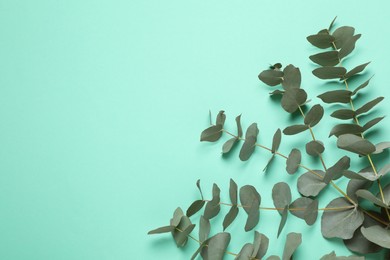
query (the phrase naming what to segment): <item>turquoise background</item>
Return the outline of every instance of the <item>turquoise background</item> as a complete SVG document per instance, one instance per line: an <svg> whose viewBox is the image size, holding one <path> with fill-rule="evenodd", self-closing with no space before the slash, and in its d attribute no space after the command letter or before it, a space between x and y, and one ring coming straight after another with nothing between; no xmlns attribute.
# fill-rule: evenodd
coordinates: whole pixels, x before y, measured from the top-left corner
<svg viewBox="0 0 390 260"><path fill-rule="evenodd" d="M206 198L210 198L210 190L214 181L221 187L223 201L228 201L229 178L233 178L240 186L247 184L255 185L262 194L262 206L272 206L271 189L276 182L287 181L293 189L293 198L299 197L294 187L299 174L290 176L285 173L285 161L278 157L265 175L261 172L270 154L258 150L246 164L239 161L237 148L229 158L221 158L220 151L223 141L213 144L199 143L200 132L208 126L208 110L215 116L220 109L227 111L227 129L235 131L234 117L242 113L242 122L245 129L251 122L258 122L260 130L259 142L269 146L275 129L302 121L300 117L292 118L267 96L270 89L257 80L258 73L273 62L292 63L301 68L304 86L315 103L319 93L336 88L335 84L325 84L310 73L314 66L307 57L318 51L304 39L328 25L335 15L339 16L336 25L353 25L362 36L355 51L345 63L347 68L372 60L365 75L351 84L351 88L375 73L375 77L355 105L361 104L379 95L389 96L388 62L390 41L387 28L389 24L387 1L219 1L82 0L52 1L1 0L0 8L0 259L189 259L197 245L191 240L185 249L177 249L169 235L146 236L148 230L167 224L175 208L180 205L184 210L199 196L194 182L200 178ZM296 253L297 259L316 259L333 250L342 255L350 254L339 240L325 240L320 233L320 221L310 228L301 220L290 216L281 237L275 239L280 216L273 212L263 212L257 229L271 238L269 254L282 255L285 236L290 231L303 232L303 243ZM335 138L327 138L331 126L338 122L327 115L315 131L317 137L327 143L325 161L330 165L346 152L334 152ZM234 233L229 250L237 253L244 243L252 241L253 232L243 233L245 215L242 211L228 231ZM284 136L280 151L287 155L293 147L299 147L310 138L308 132L294 137ZM385 118L370 137L373 142L386 141L387 136L384 130L390 126L389 119ZM320 197L321 208L339 194L329 187ZM384 115L390 108L390 104L386 100L369 116ZM221 232L222 215L213 221L212 233ZM305 155L303 163L319 168L318 163ZM356 171L366 162L353 157ZM192 219L198 223L199 214ZM345 187L345 180L337 183Z"/></svg>

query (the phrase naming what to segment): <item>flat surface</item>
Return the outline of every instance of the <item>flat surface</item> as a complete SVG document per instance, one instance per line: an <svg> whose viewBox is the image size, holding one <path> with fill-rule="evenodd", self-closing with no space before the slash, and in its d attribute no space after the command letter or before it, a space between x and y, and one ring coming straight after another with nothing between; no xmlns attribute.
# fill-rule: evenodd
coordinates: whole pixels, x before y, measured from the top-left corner
<svg viewBox="0 0 390 260"><path fill-rule="evenodd" d="M185 249L177 249L169 235L146 236L148 230L167 224L175 208L179 206L185 209L199 196L195 184L199 178L208 199L213 182L218 183L222 192L222 200L228 202L229 179L233 178L240 186L247 184L255 185L262 195L262 206L272 206L271 191L274 184L280 181L288 182L293 189L293 198L299 197L294 187L299 173L291 177L285 173L285 161L278 157L265 175L262 170L270 154L258 150L246 164L239 161L237 148L229 158L221 158L220 151L223 141L213 144L199 142L200 132L208 126L208 110L215 116L220 109L226 110L228 130L235 131L234 117L241 113L244 128L256 121L260 129L259 141L269 146L275 130L301 121L300 117L292 118L267 96L270 89L257 80L258 73L273 62L292 63L301 68L305 88L313 102L320 102L315 96L325 90L336 89L336 84L325 84L310 73L314 66L307 57L317 51L304 38L329 25L334 16L338 15L337 25L353 25L362 36L354 53L344 64L349 68L367 61L373 61L360 81L375 73L375 77L356 103L360 104L382 94L390 98L388 68L390 38L387 33L389 4L385 1L330 1L318 3L314 1L198 1L102 0L35 1L1 0L0 5L0 213L0 259L189 259L197 245L191 241ZM293 231L303 233L303 243L297 252L297 259L316 259L334 249L340 256L350 254L339 240L325 240L320 233L320 221L310 228L301 220L290 216L280 238L275 239L280 217L275 211L261 213L260 222L256 229L271 238L269 254L281 255L286 234ZM328 144L324 157L330 166L344 152L334 152L335 138L327 138L331 126L338 122L327 115L316 130L317 137ZM234 234L229 250L236 253L245 242L252 241L253 233L243 231L245 217L243 211L228 231ZM287 155L293 147L300 147L310 139L309 133L293 137L284 136L280 151ZM390 120L386 117L370 136L373 142L386 141L385 129L390 126ZM320 208L339 194L330 187L320 197ZM384 115L390 108L388 101L382 103L373 114ZM222 216L214 220L212 234L221 231ZM316 167L321 167L305 155L304 163ZM353 157L358 166L367 163ZM193 218L197 224L199 214Z"/></svg>

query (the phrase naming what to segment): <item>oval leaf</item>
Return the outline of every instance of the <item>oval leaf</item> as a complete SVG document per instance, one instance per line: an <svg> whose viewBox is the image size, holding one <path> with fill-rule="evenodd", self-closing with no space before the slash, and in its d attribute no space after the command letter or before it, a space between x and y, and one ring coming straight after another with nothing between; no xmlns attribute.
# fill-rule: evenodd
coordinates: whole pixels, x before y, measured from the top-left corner
<svg viewBox="0 0 390 260"><path fill-rule="evenodd" d="M318 96L323 102L328 103L349 103L352 95L352 92L348 90L336 90L332 91L329 91L322 94Z"/></svg>
<svg viewBox="0 0 390 260"><path fill-rule="evenodd" d="M297 149L294 148L290 153L286 161L286 169L289 174L294 174L297 170L301 161L301 152Z"/></svg>
<svg viewBox="0 0 390 260"><path fill-rule="evenodd" d="M284 207L288 206L291 202L291 190L288 184L284 182L280 182L276 184L275 184L272 190L272 197L275 208L281 208L278 210L280 214L282 214Z"/></svg>
<svg viewBox="0 0 390 260"><path fill-rule="evenodd" d="M348 109L341 109L333 112L330 116L336 118L344 120L351 119L353 119L356 114L355 115L355 111Z"/></svg>
<svg viewBox="0 0 390 260"><path fill-rule="evenodd" d="M310 125L308 126L313 127L319 123L323 116L324 112L324 110L322 106L318 104L316 105L314 105L309 111L305 117L304 120L305 125Z"/></svg>
<svg viewBox="0 0 390 260"><path fill-rule="evenodd" d="M270 69L272 70L265 70L258 75L258 77L261 81L270 86L275 86L280 84L281 82L282 84L284 74L282 71L276 70Z"/></svg>
<svg viewBox="0 0 390 260"><path fill-rule="evenodd" d="M322 142L316 140L314 141L310 141L310 142L306 144L306 150L307 154L311 155L312 156L318 156L324 152L325 148Z"/></svg>
<svg viewBox="0 0 390 260"><path fill-rule="evenodd" d="M222 135L222 125L216 125L209 127L202 132L201 135L200 141L204 141L213 142L217 141Z"/></svg>
<svg viewBox="0 0 390 260"><path fill-rule="evenodd" d="M329 137L333 135L334 135L337 137L344 134L355 134L353 135L361 134L364 130L364 128L359 125L353 124L340 124L333 127L329 135Z"/></svg>
<svg viewBox="0 0 390 260"><path fill-rule="evenodd" d="M352 37L349 38L343 45L339 52L339 56L341 60L342 59L348 55L354 50L356 42L361 36L361 34L357 34Z"/></svg>
<svg viewBox="0 0 390 260"><path fill-rule="evenodd" d="M284 93L281 100L281 104L283 109L289 113L291 113L295 112L298 108L300 106L304 104L307 98L307 94L303 89L289 88Z"/></svg>
<svg viewBox="0 0 390 260"><path fill-rule="evenodd" d="M361 229L362 234L370 241L382 247L386 248L390 248L390 230L385 229L379 226L379 225L375 225L367 228L363 227Z"/></svg>
<svg viewBox="0 0 390 260"><path fill-rule="evenodd" d="M290 64L284 68L283 73L284 73L282 85L284 89L295 88L300 88L301 80L301 74L299 68L296 67Z"/></svg>
<svg viewBox="0 0 390 260"><path fill-rule="evenodd" d="M343 67L338 67L324 66L326 67L321 67L314 70L313 71L312 73L317 77L321 79L342 79L346 73L347 72L345 68Z"/></svg>
<svg viewBox="0 0 390 260"><path fill-rule="evenodd" d="M294 135L298 133L302 132L310 128L306 125L294 125L292 126L286 127L283 131L284 134L287 135Z"/></svg>
<svg viewBox="0 0 390 260"><path fill-rule="evenodd" d="M312 55L309 57L313 62L318 64L322 66L334 66L338 64L339 62L339 52L334 50L333 51L329 51Z"/></svg>
<svg viewBox="0 0 390 260"><path fill-rule="evenodd" d="M355 135L351 134L342 134L344 135L340 135L337 141L337 146L342 149L355 153L362 155L366 155L371 153L375 151L375 147L372 143L367 140Z"/></svg>
<svg viewBox="0 0 390 260"><path fill-rule="evenodd" d="M325 184L322 180L324 175L324 172L319 170L315 170L316 175L311 172L307 172L302 175L298 178L298 182L297 185L299 193L303 195L304 196L317 196L320 192L322 190L326 187L326 182Z"/></svg>
<svg viewBox="0 0 390 260"><path fill-rule="evenodd" d="M301 243L302 241L302 237L300 233L296 233L292 232L287 235L286 241L283 253L283 255L282 259L285 260L290 260L298 247Z"/></svg>
<svg viewBox="0 0 390 260"><path fill-rule="evenodd" d="M318 33L320 34L312 35L308 36L307 39L311 44L319 48L324 49L331 47L332 47L332 43L335 39L334 37L328 34L322 33Z"/></svg>

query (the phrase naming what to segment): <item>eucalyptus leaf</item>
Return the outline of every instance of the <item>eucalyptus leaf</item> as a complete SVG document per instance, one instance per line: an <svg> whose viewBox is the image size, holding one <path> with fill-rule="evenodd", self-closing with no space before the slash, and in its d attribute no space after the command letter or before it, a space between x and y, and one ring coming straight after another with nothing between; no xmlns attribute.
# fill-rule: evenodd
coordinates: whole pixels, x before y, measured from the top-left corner
<svg viewBox="0 0 390 260"><path fill-rule="evenodd" d="M192 224L190 220L187 216L182 216L179 224L172 233L173 236L176 243L178 247L182 247L186 244L188 240L188 236L192 231L195 227L195 224Z"/></svg>
<svg viewBox="0 0 390 260"><path fill-rule="evenodd" d="M254 187L250 185L246 185L242 187L241 186L239 194L241 203L242 204L245 211L247 212L248 216L247 221L245 227L245 231L248 231L254 228L257 224L259 220L259 209L261 201L261 197L260 195Z"/></svg>
<svg viewBox="0 0 390 260"><path fill-rule="evenodd" d="M181 219L184 215L184 214L181 208L179 206L174 212L173 217L170 222L170 225L173 226L177 227L179 224L181 220Z"/></svg>
<svg viewBox="0 0 390 260"><path fill-rule="evenodd" d="M281 141L281 131L282 130L278 129L277 130L275 133L273 137L272 148L272 153L275 153L279 148Z"/></svg>
<svg viewBox="0 0 390 260"><path fill-rule="evenodd" d="M201 251L201 255L204 260L222 260L224 256L226 250L231 238L230 234L225 232L223 232L217 234L206 241L207 245L203 247Z"/></svg>
<svg viewBox="0 0 390 260"><path fill-rule="evenodd" d="M285 246L284 248L282 260L290 260L292 257L294 253L302 241L302 236L300 233L296 233L292 232L287 235Z"/></svg>
<svg viewBox="0 0 390 260"><path fill-rule="evenodd" d="M335 111L329 116L336 118L344 120L351 119L352 119L356 116L355 111L348 109L340 109Z"/></svg>
<svg viewBox="0 0 390 260"><path fill-rule="evenodd" d="M187 210L186 214L189 218L190 217L195 214L200 210L202 209L205 204L205 201L203 200L197 200L193 202Z"/></svg>
<svg viewBox="0 0 390 260"><path fill-rule="evenodd" d="M286 161L286 169L289 174L293 174L298 170L301 160L301 153L298 149L294 148L290 153Z"/></svg>
<svg viewBox="0 0 390 260"><path fill-rule="evenodd" d="M288 184L284 182L280 182L275 184L272 190L272 197L274 205L277 208L281 208L277 211L281 214L286 206L290 205L292 197L291 194L291 190Z"/></svg>
<svg viewBox="0 0 390 260"><path fill-rule="evenodd" d="M272 255L268 257L267 260L280 260L280 257L275 255Z"/></svg>
<svg viewBox="0 0 390 260"><path fill-rule="evenodd" d="M292 113L296 111L300 106L304 104L307 99L307 93L302 89L292 88L288 88L284 93L281 100L281 104L283 109L289 113Z"/></svg>
<svg viewBox="0 0 390 260"><path fill-rule="evenodd" d="M378 123L382 120L384 119L384 115L383 117L378 117L373 119L366 123L363 127L364 131L366 131Z"/></svg>
<svg viewBox="0 0 390 260"><path fill-rule="evenodd" d="M207 240L210 233L210 229L211 229L209 220L205 218L203 217L205 216L201 216L200 218L199 231L199 241L202 243Z"/></svg>
<svg viewBox="0 0 390 260"><path fill-rule="evenodd" d="M352 92L348 90L336 90L332 91L329 91L322 94L318 96L323 102L328 103L349 103L352 95Z"/></svg>
<svg viewBox="0 0 390 260"><path fill-rule="evenodd" d="M262 259L266 253L268 249L269 243L269 239L263 234L256 231L255 230L254 243L253 241L254 248L253 252L251 256L251 257L255 257L257 259Z"/></svg>
<svg viewBox="0 0 390 260"><path fill-rule="evenodd" d="M388 208L390 207L384 203L376 197L370 192L367 190L362 189L357 191L356 190L356 195L359 197L363 198L381 207Z"/></svg>
<svg viewBox="0 0 390 260"><path fill-rule="evenodd" d="M323 67L318 68L314 70L313 69L313 74L317 77L321 79L342 79L346 73L347 72L345 68L343 67L339 67L325 66Z"/></svg>
<svg viewBox="0 0 390 260"><path fill-rule="evenodd" d="M313 45L319 48L324 49L331 47L332 47L332 43L335 39L334 37L328 34L322 33L318 33L320 34L311 35L307 37L307 40Z"/></svg>
<svg viewBox="0 0 390 260"><path fill-rule="evenodd" d="M328 30L328 32L331 31L334 25L335 20L336 22L337 17L337 15L332 21L328 28L327 32Z"/></svg>
<svg viewBox="0 0 390 260"><path fill-rule="evenodd" d="M238 116L237 116L235 120L237 125L237 135L238 137L242 137L243 131L242 132L241 119L241 115L240 115Z"/></svg>
<svg viewBox="0 0 390 260"><path fill-rule="evenodd" d="M358 109L356 111L356 115L358 115L368 112L370 110L384 99L384 97L379 97L367 103Z"/></svg>
<svg viewBox="0 0 390 260"><path fill-rule="evenodd" d="M334 126L331 131L329 135L329 137L334 135L337 137L341 136L339 135L350 134L355 134L353 135L362 134L360 133L364 132L364 128L359 125L355 124L339 124L335 126Z"/></svg>
<svg viewBox="0 0 390 260"><path fill-rule="evenodd" d="M323 181L328 184L331 180L335 180L339 178L344 174L342 173L350 167L350 158L346 156L344 156L336 162L333 166L328 168L326 171Z"/></svg>
<svg viewBox="0 0 390 260"><path fill-rule="evenodd" d="M304 119L304 124L309 126L312 127L313 127L319 123L322 118L324 114L324 110L322 106L318 104L312 107L307 114Z"/></svg>
<svg viewBox="0 0 390 260"><path fill-rule="evenodd" d="M390 142L382 142L377 144L376 143L375 148L376 148L374 152L372 153L375 154L379 154L383 152L385 150L389 148L390 148Z"/></svg>
<svg viewBox="0 0 390 260"><path fill-rule="evenodd" d="M286 66L283 71L284 75L283 78L282 85L284 89L297 88L297 89L300 88L301 80L301 74L299 68L296 67L290 64L291 65Z"/></svg>
<svg viewBox="0 0 390 260"><path fill-rule="evenodd" d="M237 191L238 189L237 185L232 178L231 180L230 178L230 182L229 193L231 202L233 205L237 205L238 203L238 195Z"/></svg>
<svg viewBox="0 0 390 260"><path fill-rule="evenodd" d="M213 142L217 141L222 135L222 125L215 125L209 127L202 132L201 135L200 141L204 141Z"/></svg>
<svg viewBox="0 0 390 260"><path fill-rule="evenodd" d="M222 154L226 154L230 152L236 143L237 143L238 139L233 137L233 138L230 139L223 144L222 150Z"/></svg>
<svg viewBox="0 0 390 260"><path fill-rule="evenodd" d="M379 176L383 176L390 172L390 164L386 164L379 170L378 174Z"/></svg>
<svg viewBox="0 0 390 260"><path fill-rule="evenodd" d="M254 123L248 127L246 134L246 138L244 143L240 151L239 158L243 161L244 161L248 160L254 151L257 139L257 136L259 132L258 128L256 123Z"/></svg>
<svg viewBox="0 0 390 260"><path fill-rule="evenodd" d="M343 175L349 179L365 180L367 179L357 173L349 170L345 170L344 172L343 170Z"/></svg>
<svg viewBox="0 0 390 260"><path fill-rule="evenodd" d="M218 214L220 210L220 191L219 187L215 184L213 184L213 188L212 190L213 196L212 200L207 202L206 207L204 213L204 217L207 219L211 219L217 215L219 215Z"/></svg>
<svg viewBox="0 0 390 260"><path fill-rule="evenodd" d="M290 213L299 218L304 220L305 218L305 213L304 213L306 209L313 201L313 199L305 197L300 197L292 202L289 207L289 209Z"/></svg>
<svg viewBox="0 0 390 260"><path fill-rule="evenodd" d="M347 26L343 26L338 28L333 32L332 36L335 38L334 42L337 49L339 49L341 48L353 37L355 30L353 27Z"/></svg>
<svg viewBox="0 0 390 260"><path fill-rule="evenodd" d="M380 177L376 175L378 174L375 174L371 166L367 166L369 167L366 167L362 169L358 172L358 175L366 179L366 180L373 181L377 180Z"/></svg>
<svg viewBox="0 0 390 260"><path fill-rule="evenodd" d="M360 90L366 87L369 83L373 76L366 81L357 87L352 93L352 95L356 95Z"/></svg>
<svg viewBox="0 0 390 260"><path fill-rule="evenodd" d="M221 125L223 127L224 124L226 119L226 115L225 115L223 110L221 110L218 114L216 118L216 125Z"/></svg>
<svg viewBox="0 0 390 260"><path fill-rule="evenodd" d="M372 143L367 140L355 135L351 134L342 134L344 135L340 135L337 141L337 146L342 149L355 153L362 155L366 155L371 153L375 151L375 147Z"/></svg>
<svg viewBox="0 0 390 260"><path fill-rule="evenodd" d="M332 252L328 254L323 256L320 260L363 260L366 259L362 256L339 256L341 257L336 256L335 252L333 250Z"/></svg>
<svg viewBox="0 0 390 260"><path fill-rule="evenodd" d="M300 176L298 179L297 185L299 193L303 195L304 196L317 196L320 192L322 190L326 187L327 184L323 182L323 180L324 172L320 170L315 170L316 175L311 172L307 172Z"/></svg>
<svg viewBox="0 0 390 260"><path fill-rule="evenodd" d="M283 210L281 215L281 219L278 230L277 237L278 238L284 227L286 223L288 215L288 206L285 206Z"/></svg>
<svg viewBox="0 0 390 260"><path fill-rule="evenodd" d="M282 84L284 74L282 71L270 69L271 70L265 70L261 72L258 76L259 79L266 84L270 86L275 86L280 84L281 82Z"/></svg>
<svg viewBox="0 0 390 260"><path fill-rule="evenodd" d="M364 70L365 68L370 62L369 62L359 65L346 73L346 76L345 74L344 79L347 79L357 74L358 74Z"/></svg>
<svg viewBox="0 0 390 260"><path fill-rule="evenodd" d="M162 227L149 231L148 234L157 234L166 233L174 231L176 227L174 226L165 226L163 227Z"/></svg>
<svg viewBox="0 0 390 260"><path fill-rule="evenodd" d="M363 222L364 216L362 212L357 208L349 208L351 209L337 210L328 210L324 211L321 221L321 229L322 235L326 238L331 238L335 237L344 239L348 239L352 238L353 234L357 228L359 228ZM350 207L352 204L344 198L337 198L331 201L325 208L341 208Z"/></svg>
<svg viewBox="0 0 390 260"><path fill-rule="evenodd" d="M355 46L355 45L357 41L361 36L361 34L357 34L350 38L343 44L341 50L340 48L339 55L340 59L342 59L348 55L354 50Z"/></svg>
<svg viewBox="0 0 390 260"><path fill-rule="evenodd" d="M235 260L246 260L251 259L252 254L254 249L254 246L250 243L248 243L244 245L237 256L236 255Z"/></svg>
<svg viewBox="0 0 390 260"><path fill-rule="evenodd" d="M372 186L372 182L367 180L362 180L352 179L348 182L347 189L347 193L348 197L349 197L356 202L358 202L358 199L356 195L356 191L360 189L367 189L371 187Z"/></svg>
<svg viewBox="0 0 390 260"><path fill-rule="evenodd" d="M307 130L308 129L310 128L306 125L291 125L293 126L286 127L283 131L284 134L287 135L294 135Z"/></svg>
<svg viewBox="0 0 390 260"><path fill-rule="evenodd" d="M237 206L235 205L231 207L229 211L225 217L223 221L223 230L224 230L234 221L238 214L239 210Z"/></svg>
<svg viewBox="0 0 390 260"><path fill-rule="evenodd" d="M309 225L313 225L315 222L317 218L318 214L318 200L313 200L306 208L304 212L304 218L305 222Z"/></svg>
<svg viewBox="0 0 390 260"><path fill-rule="evenodd" d="M325 148L322 142L315 140L316 141L311 141L306 144L306 150L307 154L311 155L312 156L318 156L324 152Z"/></svg>
<svg viewBox="0 0 390 260"><path fill-rule="evenodd" d="M313 62L318 64L322 66L334 66L338 64L339 62L339 52L334 50L332 51L328 51L316 54L309 57Z"/></svg>
<svg viewBox="0 0 390 260"><path fill-rule="evenodd" d="M382 247L386 248L390 248L390 230L386 229L383 228L378 225L376 225L366 228L361 226L361 231L364 236L365 237L370 241Z"/></svg>

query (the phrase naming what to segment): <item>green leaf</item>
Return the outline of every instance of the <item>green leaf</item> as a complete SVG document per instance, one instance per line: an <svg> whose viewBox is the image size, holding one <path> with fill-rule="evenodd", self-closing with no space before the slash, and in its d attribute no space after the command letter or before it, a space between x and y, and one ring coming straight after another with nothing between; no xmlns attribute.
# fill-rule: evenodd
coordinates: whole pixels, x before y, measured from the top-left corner
<svg viewBox="0 0 390 260"><path fill-rule="evenodd" d="M212 188L213 197L211 201L207 202L206 207L204 213L204 217L207 219L211 219L217 215L219 215L218 214L220 210L220 203L219 205L220 199L220 191L219 187L215 184L213 184L213 190Z"/></svg>
<svg viewBox="0 0 390 260"><path fill-rule="evenodd" d="M282 212L281 220L279 226L278 230L277 237L278 238L286 223L288 215L288 206L289 205L285 206Z"/></svg>
<svg viewBox="0 0 390 260"><path fill-rule="evenodd" d="M226 250L231 238L230 234L225 232L223 232L217 234L206 241L207 245L207 246L202 247L201 254L202 258L205 260L222 260L224 256Z"/></svg>
<svg viewBox="0 0 390 260"><path fill-rule="evenodd" d="M334 251L330 252L332 253L323 256L320 260L362 260L366 259L362 256L363 257L357 256L350 256L346 257L346 256L337 257Z"/></svg>
<svg viewBox="0 0 390 260"><path fill-rule="evenodd" d="M356 111L356 115L358 115L368 112L370 110L384 99L384 97L379 97L367 103L358 109Z"/></svg>
<svg viewBox="0 0 390 260"><path fill-rule="evenodd" d="M379 154L381 153L385 150L389 148L390 148L390 142L381 142L377 144L376 143L375 148L376 148L374 152L372 153L375 154Z"/></svg>
<svg viewBox="0 0 390 260"><path fill-rule="evenodd" d="M186 216L182 216L179 224L176 229L172 232L172 234L178 247L183 247L186 243L188 239L188 235L191 233L195 226L193 223L192 225L190 219Z"/></svg>
<svg viewBox="0 0 390 260"><path fill-rule="evenodd" d="M229 211L225 217L223 221L223 230L224 230L234 221L238 214L239 210L237 206L235 205L231 207Z"/></svg>
<svg viewBox="0 0 390 260"><path fill-rule="evenodd" d="M287 135L294 135L298 133L302 132L310 128L306 125L294 125L292 126L286 127L283 131L284 134Z"/></svg>
<svg viewBox="0 0 390 260"><path fill-rule="evenodd" d="M283 208L291 204L291 192L290 188L288 184L284 182L280 182L276 184L275 184L272 190L272 197L274 205L277 208ZM278 210L279 213L282 214L283 210Z"/></svg>
<svg viewBox="0 0 390 260"><path fill-rule="evenodd" d="M355 172L349 170L345 170L344 172L343 170L343 175L349 179L364 180L366 180L366 178L364 178L364 177L360 175Z"/></svg>
<svg viewBox="0 0 390 260"><path fill-rule="evenodd" d="M366 180L373 181L377 180L380 176L377 176L373 171L373 170L371 166L367 166L369 167L366 167L362 169L358 172L358 175L366 179Z"/></svg>
<svg viewBox="0 0 390 260"><path fill-rule="evenodd" d="M320 170L314 170L315 174L311 172L307 172L302 175L298 178L298 182L297 185L299 193L303 195L304 196L317 196L320 192L320 191L326 187L326 183L323 182L323 180L324 172Z"/></svg>
<svg viewBox="0 0 390 260"><path fill-rule="evenodd" d="M344 26L337 28L332 35L335 39L334 42L337 49L339 49L341 48L353 37L355 30L353 27L347 26Z"/></svg>
<svg viewBox="0 0 390 260"><path fill-rule="evenodd" d="M356 95L360 90L366 87L369 83L369 82L373 76L371 78L366 81L358 87L352 92L352 95Z"/></svg>
<svg viewBox="0 0 390 260"><path fill-rule="evenodd" d="M322 94L318 96L323 102L328 103L349 103L352 95L352 92L348 90L336 90L332 91L329 91Z"/></svg>
<svg viewBox="0 0 390 260"><path fill-rule="evenodd" d="M248 243L244 245L237 256L236 255L235 260L247 260L251 259L251 256L253 252L254 248L254 246L250 243Z"/></svg>
<svg viewBox="0 0 390 260"><path fill-rule="evenodd" d="M318 64L322 66L334 66L338 64L339 62L339 55L338 57L339 52L334 50L332 51L328 51L316 54L309 57L313 62Z"/></svg>
<svg viewBox="0 0 390 260"><path fill-rule="evenodd" d="M258 76L259 79L266 84L270 86L275 86L280 84L281 82L282 84L284 74L282 71L276 70L270 69L272 70L265 70L261 72Z"/></svg>
<svg viewBox="0 0 390 260"><path fill-rule="evenodd" d="M234 146L238 141L238 139L234 137L225 142L222 148L222 154L226 154L230 152Z"/></svg>
<svg viewBox="0 0 390 260"><path fill-rule="evenodd" d="M175 226L166 226L162 227L152 230L148 232L149 236L151 234L158 234L171 232L175 230Z"/></svg>
<svg viewBox="0 0 390 260"><path fill-rule="evenodd" d="M373 119L366 123L363 127L364 131L366 131L378 123L383 119L384 119L384 115L383 117L378 117Z"/></svg>
<svg viewBox="0 0 390 260"><path fill-rule="evenodd" d="M254 228L257 224L259 220L259 209L261 201L261 199L260 195L253 186L249 185L244 185L246 186L241 187L239 194L241 203L244 207L243 207L246 212L247 212L248 216L247 222L246 223L245 230L248 231Z"/></svg>
<svg viewBox="0 0 390 260"><path fill-rule="evenodd" d="M193 202L187 210L186 214L189 218L190 217L196 213L200 210L202 209L205 204L205 201L203 200L197 200Z"/></svg>
<svg viewBox="0 0 390 260"><path fill-rule="evenodd" d="M358 35L355 35L345 42L345 44L343 44L341 50L340 48L339 55L340 59L342 59L348 55L354 50L356 42L361 36L361 34L356 34Z"/></svg>
<svg viewBox="0 0 390 260"><path fill-rule="evenodd" d="M288 113L292 113L296 111L300 106L304 104L307 98L307 93L302 89L292 88L288 88L283 95L281 100L281 104L284 110L288 112Z"/></svg>
<svg viewBox="0 0 390 260"><path fill-rule="evenodd" d="M324 66L326 67L321 67L314 70L313 69L313 74L317 77L321 79L342 79L346 73L347 72L345 68L343 67L338 67Z"/></svg>
<svg viewBox="0 0 390 260"><path fill-rule="evenodd" d="M286 161L286 169L289 174L294 174L297 170L301 161L301 153L298 149L294 148L290 153Z"/></svg>
<svg viewBox="0 0 390 260"><path fill-rule="evenodd" d="M324 49L331 47L332 47L332 43L335 39L334 37L328 34L322 33L318 33L320 34L312 35L308 36L307 39L311 44L319 48Z"/></svg>
<svg viewBox="0 0 390 260"><path fill-rule="evenodd" d="M344 174L342 173L350 167L350 159L348 156L344 156L336 162L332 167L328 168L325 174L323 181L328 184L331 180L335 180L339 178Z"/></svg>
<svg viewBox="0 0 390 260"><path fill-rule="evenodd" d="M284 89L295 88L300 88L301 80L301 74L299 68L296 67L290 64L291 65L286 66L283 71L284 75L283 78L282 85Z"/></svg>
<svg viewBox="0 0 390 260"><path fill-rule="evenodd" d="M342 149L355 153L363 155L366 155L371 153L375 151L375 147L372 143L367 140L355 135L351 134L343 134L345 135L340 135L337 141L337 146Z"/></svg>
<svg viewBox="0 0 390 260"><path fill-rule="evenodd" d="M312 127L313 127L319 123L323 116L324 112L324 110L322 106L318 104L312 107L307 114L304 119L304 124L309 126Z"/></svg>
<svg viewBox="0 0 390 260"><path fill-rule="evenodd" d="M347 79L363 71L365 68L370 62L368 62L357 66L345 74L344 79Z"/></svg>
<svg viewBox="0 0 390 260"><path fill-rule="evenodd" d="M353 119L355 115L355 111L348 109L339 109L341 110L337 110L330 115L332 117L344 120L351 119Z"/></svg>
<svg viewBox="0 0 390 260"><path fill-rule="evenodd" d="M237 116L235 120L237 125L237 135L238 137L242 137L243 131L242 132L241 119L241 115L240 115L238 116Z"/></svg>
<svg viewBox="0 0 390 260"><path fill-rule="evenodd" d="M246 134L246 138L244 143L240 151L239 158L243 161L244 161L248 160L254 151L256 142L257 140L257 136L259 132L258 128L256 123L254 123L248 127Z"/></svg>
<svg viewBox="0 0 390 260"><path fill-rule="evenodd" d="M272 148L272 153L275 153L279 148L281 141L281 131L282 130L278 129L277 130L275 133L273 137Z"/></svg>
<svg viewBox="0 0 390 260"><path fill-rule="evenodd" d="M226 115L225 115L223 110L221 110L218 114L216 118L216 125L221 125L223 127L224 124L226 119Z"/></svg>
<svg viewBox="0 0 390 260"><path fill-rule="evenodd" d="M301 219L305 219L305 215L304 213L306 209L313 201L313 199L305 197L300 197L292 202L289 206L289 209L290 213L297 217ZM298 209L300 210L295 210Z"/></svg>
<svg viewBox="0 0 390 260"><path fill-rule="evenodd" d="M179 206L174 212L173 217L170 222L170 225L173 226L177 227L179 224L181 220L181 219L184 215L184 214L181 208Z"/></svg>
<svg viewBox="0 0 390 260"><path fill-rule="evenodd" d="M361 198L363 198L381 207L388 208L389 208L388 205L387 205L381 201L381 200L376 197L370 192L367 190L361 189L357 191L356 190L356 195Z"/></svg>
<svg viewBox="0 0 390 260"><path fill-rule="evenodd" d="M355 208L349 208L351 209L339 210L328 210L324 211L321 221L321 229L322 235L326 238L331 238L335 237L344 239L348 239L352 238L353 234L358 227L363 223L364 217L363 213L359 209ZM336 198L329 203L325 208L335 208L348 207L352 205L351 203L344 198Z"/></svg>
<svg viewBox="0 0 390 260"><path fill-rule="evenodd" d="M318 214L318 200L313 200L306 208L304 212L304 218L305 222L309 225L313 225L315 222L317 218Z"/></svg>
<svg viewBox="0 0 390 260"><path fill-rule="evenodd" d="M201 135L200 141L204 141L213 142L217 141L222 135L222 125L215 125L209 127L202 132Z"/></svg>
<svg viewBox="0 0 390 260"><path fill-rule="evenodd" d="M390 230L385 229L377 225L372 226L367 228L363 227L361 229L362 234L370 241L382 247L386 248L390 248Z"/></svg>
<svg viewBox="0 0 390 260"><path fill-rule="evenodd" d="M322 142L315 140L316 141L311 141L306 144L306 150L307 154L308 154L312 156L318 156L324 152L325 148Z"/></svg>
<svg viewBox="0 0 390 260"><path fill-rule="evenodd" d="M237 190L238 188L236 183L235 183L233 179L230 179L230 183L229 192L231 202L233 205L237 205L238 203L238 199Z"/></svg>
<svg viewBox="0 0 390 260"><path fill-rule="evenodd" d="M269 243L269 239L263 234L256 231L255 230L254 243L253 241L254 248L253 252L251 256L251 257L255 257L257 259L262 259L266 253L268 249Z"/></svg>
<svg viewBox="0 0 390 260"><path fill-rule="evenodd" d="M296 233L292 232L287 235L286 241L283 253L283 255L282 259L285 260L290 260L298 247L301 243L302 241L302 237L300 233Z"/></svg>
<svg viewBox="0 0 390 260"><path fill-rule="evenodd" d="M352 179L348 182L347 189L347 193L348 197L349 197L356 202L358 202L358 199L356 195L356 191L360 189L367 189L371 187L372 186L372 182L367 180L362 180Z"/></svg>
<svg viewBox="0 0 390 260"><path fill-rule="evenodd" d="M330 25L329 24L328 32L332 30L334 23L337 18L337 15L332 21Z"/></svg>
<svg viewBox="0 0 390 260"><path fill-rule="evenodd" d="M205 216L201 216L200 218L199 231L199 241L202 243L206 241L207 240L210 233L210 229L211 229L209 220L205 218L203 217Z"/></svg>
<svg viewBox="0 0 390 260"><path fill-rule="evenodd" d="M357 134L362 134L360 133L364 132L364 128L359 125L353 124L339 124L335 126L334 126L331 131L329 135L329 137L334 135L337 137L339 137L341 135L348 134L352 134L356 135Z"/></svg>

